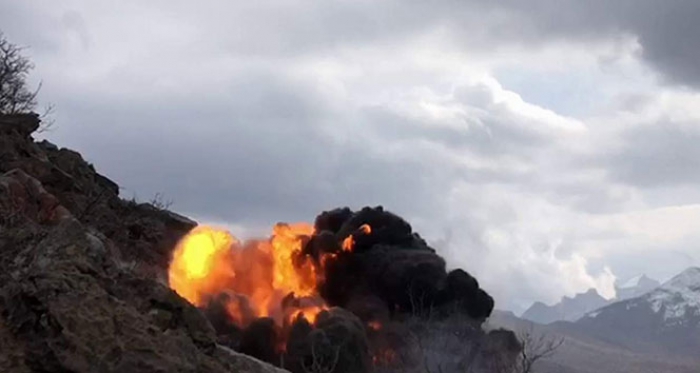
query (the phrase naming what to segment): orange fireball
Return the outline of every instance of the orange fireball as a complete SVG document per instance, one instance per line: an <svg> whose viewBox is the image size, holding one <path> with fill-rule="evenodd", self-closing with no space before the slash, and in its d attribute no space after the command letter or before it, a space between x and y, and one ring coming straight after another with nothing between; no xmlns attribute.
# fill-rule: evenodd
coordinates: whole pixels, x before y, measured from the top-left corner
<svg viewBox="0 0 700 373"><path fill-rule="evenodd" d="M233 267L229 265L230 248L239 242L226 231L219 230L205 226L198 226L179 242L175 250L169 271L169 283L171 288L194 305L201 306L205 304L208 297L217 294L226 288L224 284L235 280L235 272Z"/></svg>
<svg viewBox="0 0 700 373"><path fill-rule="evenodd" d="M169 283L171 288L194 305L203 307L218 294L235 294L245 296L243 301L238 297L233 297L224 305L234 322L242 326L255 317L273 317L280 326L286 321L301 315L312 323L320 311L326 308L316 289L319 280L314 262L303 255L303 247L313 233L313 226L303 224L276 224L269 240L253 240L242 243L226 231L204 226L196 227L177 244L169 270ZM283 299L290 296L294 298L305 297L316 299L315 306L283 306Z"/></svg>

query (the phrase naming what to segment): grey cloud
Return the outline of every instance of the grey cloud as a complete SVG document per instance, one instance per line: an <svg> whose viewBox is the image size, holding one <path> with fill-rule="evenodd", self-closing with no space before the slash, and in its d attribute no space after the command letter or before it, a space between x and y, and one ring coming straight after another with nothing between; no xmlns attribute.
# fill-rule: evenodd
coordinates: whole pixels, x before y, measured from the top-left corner
<svg viewBox="0 0 700 373"><path fill-rule="evenodd" d="M700 2L688 0L657 1L653 0L587 1L568 1L542 0L536 1L534 7L531 2L518 2L527 18L538 24L534 28L539 30L538 38L545 39L560 36L570 38L580 36L592 38L603 38L625 33L637 36L642 48L642 56L674 83L689 86L697 86L700 82L700 68L697 63L700 58L700 24L696 21L700 15Z"/></svg>
<svg viewBox="0 0 700 373"><path fill-rule="evenodd" d="M176 209L240 224L271 224L277 221L311 220L321 210L347 204L354 206L382 204L399 212L416 215L434 203L431 196L439 184L431 181L431 168L424 158L388 158L362 143L339 146L322 132L324 127L344 125L341 120L324 111L323 98L308 87L288 82L283 76L247 76L231 88L225 101L189 102L156 99L148 103L123 102L121 107L114 107L114 101L106 105L101 98L75 97L59 104L67 118L50 137L61 144L79 149L104 172L125 187L124 196L129 197L134 193L143 200L159 192L174 200ZM167 111L153 110L159 107L167 107ZM414 201L408 209L404 203Z"/></svg>
<svg viewBox="0 0 700 373"><path fill-rule="evenodd" d="M297 74L298 65L335 56L340 49L352 56L362 54L365 47L378 48L390 56L397 45L409 45L425 34L441 29L451 50L487 53L507 44L531 47L562 41L579 46L629 33L640 36L645 58L670 78L692 85L697 71L685 60L697 39L688 39L697 26L682 27L682 18L694 13L694 2L664 2L664 11L660 2L623 0L618 2L555 0L492 2L473 0L462 2L371 2L293 3L284 7L260 2L219 2L193 8L190 2L123 2L121 17L104 17L107 12L89 1L74 9L38 8L34 2L4 2L0 20L9 36L33 47L39 67L52 66L43 95L57 105L57 130L47 135L54 143L80 150L98 169L125 187L124 196L137 195L144 200L158 192L175 201L175 210L246 226L264 226L279 221L311 220L319 211L341 205L383 205L416 223L418 229L437 232L446 227L456 233L447 245L455 262L477 272L501 299L512 297L512 303L562 291L559 283L540 289L538 280L555 272L517 267L522 243L544 248L550 231L528 232L548 208L560 209L550 215L552 225L579 213L618 211L627 198L611 192L611 184L620 183L636 187L698 182L690 172L700 155L691 146L700 139L679 130L635 130L623 135L625 147L615 150L597 149L593 161L560 143L556 133L496 102L488 87L456 87L454 103L470 109L462 126L446 126L414 118L380 103L367 105L349 85L346 98L326 97L312 74ZM104 56L84 50L84 71L67 75L64 57L74 52L65 45L75 38L82 45L110 53L112 45L120 63L89 70ZM495 230L507 236L513 246L506 257L488 260L492 254L487 232ZM160 35L157 31L166 33L164 50L186 51L163 57L157 38L152 51L127 37ZM498 278L483 277L494 264L508 263L508 283L518 283L515 289L505 288ZM523 168L468 166L475 158L501 166L509 160L517 160ZM405 72L406 87L430 85ZM172 22L164 31L155 29L159 21ZM386 88L369 80L367 87L378 91ZM650 11L663 16L657 21L643 15ZM568 258L573 245L556 254ZM470 186L463 196L454 191L464 185ZM372 66L342 66L362 71ZM564 231L564 240L577 238ZM595 175L588 178L578 175L591 172Z"/></svg>
<svg viewBox="0 0 700 373"><path fill-rule="evenodd" d="M556 41L578 42L584 45L592 41L614 39L626 34L638 37L644 58L674 83L691 86L700 85L700 69L696 63L700 58L700 25L696 21L700 16L700 3L693 0L630 0L606 1L545 0L492 2L481 0L445 2L395 1L371 2L344 1L327 3L322 6L313 3L295 2L282 4L262 1L253 6L245 2L214 2L193 10L190 2L160 2L136 8L132 4L126 8L126 14L160 16L164 11L187 26L205 21L210 24L208 28L191 27L198 37L198 42L226 53L243 54L250 56L297 56L316 53L332 53L337 49L359 47L370 43L389 46L408 41L427 32L443 29L460 45L469 50L491 51L503 45L515 44L530 48ZM74 10L65 11L57 18L44 11L39 21L28 14L38 12L35 6L14 3L3 5L3 23L8 29L17 30L35 47L55 43L54 37L28 26L38 22L47 23L54 33L66 28L77 34L84 44L88 43L90 20L86 26L78 21L85 17ZM133 25L148 33L148 22L141 22Z"/></svg>
<svg viewBox="0 0 700 373"><path fill-rule="evenodd" d="M700 181L700 146L700 130L691 124L683 123L675 123L669 119L663 119L658 122L650 125L635 126L624 131L620 137L621 145L600 154L598 161L607 171L612 179L631 185L643 187L663 187L696 184Z"/></svg>
<svg viewBox="0 0 700 373"><path fill-rule="evenodd" d="M529 159L534 157L544 149L548 148L556 137L556 130L549 133L541 128L543 123L525 117L515 112L505 104L495 102L494 94L490 88L480 84L459 86L454 89L452 103L464 110L447 124L445 119L413 118L383 105L365 108L365 114L371 122L377 123L378 133L394 140L417 141L429 141L454 151L471 153L495 159L515 154L522 159ZM481 174L485 173L475 170L469 170Z"/></svg>

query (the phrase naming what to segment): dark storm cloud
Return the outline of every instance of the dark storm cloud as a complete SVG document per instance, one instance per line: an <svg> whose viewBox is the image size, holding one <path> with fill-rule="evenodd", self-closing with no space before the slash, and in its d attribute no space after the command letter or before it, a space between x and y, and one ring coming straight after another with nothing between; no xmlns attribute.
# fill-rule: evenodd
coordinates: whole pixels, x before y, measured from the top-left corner
<svg viewBox="0 0 700 373"><path fill-rule="evenodd" d="M700 68L697 62L700 58L700 25L697 21L700 16L700 2L693 0L672 0L668 1L646 0L619 0L615 1L597 0L586 1L566 0L548 0L492 2L477 0L458 3L444 2L437 5L433 4L421 13L427 18L434 14L436 24L449 24L459 38L468 43L472 42L485 48L493 48L504 44L513 43L532 48L554 41L579 42L584 44L592 41L627 36L636 37L642 48L642 57L673 83L689 86L700 86Z"/></svg>
<svg viewBox="0 0 700 373"><path fill-rule="evenodd" d="M641 45L643 58L675 83L692 86L700 84L700 69L696 63L700 58L700 24L696 21L700 16L700 2L693 0L630 0L604 1L546 0L493 2L481 0L458 2L384 1L380 2L344 1L320 5L307 2L273 3L261 2L254 6L246 3L212 2L193 10L188 2L157 2L142 6L144 15L143 24L134 23L134 29L149 33L147 15L152 14L171 18L192 26L184 14L206 19L212 24L205 30L193 26L192 31L204 46L210 46L213 40L230 53L258 56L284 55L295 56L363 46L370 42L389 46L410 40L430 30L442 29L466 48L492 50L502 45L515 44L530 48L557 40L585 43L628 35L636 37ZM47 11L36 4L3 3L3 27L19 35L34 48L55 47L55 32L69 32L86 47L90 44L89 28L91 21L83 13L99 11L98 7L88 7L86 11L66 10L59 16L49 16ZM133 3L125 8L135 8Z"/></svg>
<svg viewBox="0 0 700 373"><path fill-rule="evenodd" d="M506 44L519 44L526 47L535 47L555 40L578 41L583 44L593 41L630 35L638 38L644 58L674 83L692 86L700 84L700 68L696 62L700 59L700 2L693 0L629 0L607 1L546 0L493 2L480 0L458 2L446 1L441 2L399 1L372 2L370 7L366 2L338 2L325 7L295 5L295 9L291 9L298 17L286 17L286 13L270 8L262 8L272 13L276 30L289 32L283 42L267 27L252 24L253 34L263 43L251 43L241 39L231 39L231 45L243 52L254 53L299 53L321 49L333 49L339 46L358 46L369 41L383 43L387 45L412 38L431 29L445 29L467 48L479 47L488 50Z"/></svg>
<svg viewBox="0 0 700 373"><path fill-rule="evenodd" d="M696 86L700 84L700 67L697 63L700 58L700 23L696 22L700 14L700 2L692 0L681 0L659 1L652 0L588 1L568 1L540 0L533 6L528 2L521 2L526 17L536 21L541 32L540 37L546 39L553 36L575 37L579 35L596 38L626 33L637 37L642 49L642 57L666 76L670 80L680 85Z"/></svg>
<svg viewBox="0 0 700 373"><path fill-rule="evenodd" d="M555 33L559 28L565 31L568 24L572 32L579 32L584 28L597 31L620 31L629 33L637 37L642 49L642 57L674 82L682 85L697 86L700 82L700 68L697 63L700 58L700 24L696 21L700 15L700 2L692 0L674 0L666 1L644 0L640 1L631 0L613 1L572 2L549 8L572 12L562 18L560 12L551 15L560 21L556 23ZM571 18L580 17L578 22Z"/></svg>

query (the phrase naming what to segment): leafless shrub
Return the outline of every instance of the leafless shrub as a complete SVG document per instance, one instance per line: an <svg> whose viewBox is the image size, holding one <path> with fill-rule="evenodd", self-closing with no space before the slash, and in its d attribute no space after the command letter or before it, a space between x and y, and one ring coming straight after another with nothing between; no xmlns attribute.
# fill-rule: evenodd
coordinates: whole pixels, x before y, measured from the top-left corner
<svg viewBox="0 0 700 373"><path fill-rule="evenodd" d="M432 318L434 310L434 306L427 294L425 290L421 287L416 285L414 281L411 281L406 288L406 293L409 299L411 314L415 317L424 317L430 319Z"/></svg>
<svg viewBox="0 0 700 373"><path fill-rule="evenodd" d="M323 345L320 349L318 345L319 338L312 338L311 347L311 353L309 361L306 358L301 361L304 372L309 373L332 373L337 366L340 355L340 346L331 347Z"/></svg>
<svg viewBox="0 0 700 373"><path fill-rule="evenodd" d="M146 203L150 205L159 210L169 210L175 202L170 199L165 199L163 193L157 193L151 198L144 203ZM144 202L140 197L133 193L131 198L125 199L126 203L132 206L137 206L143 204Z"/></svg>
<svg viewBox="0 0 700 373"><path fill-rule="evenodd" d="M164 199L164 196L160 193L156 193L152 199L149 202L152 206L160 210L167 210L171 207L174 202L172 200L168 199L169 200Z"/></svg>
<svg viewBox="0 0 700 373"><path fill-rule="evenodd" d="M30 112L36 107L37 101L37 95L41 87L40 83L35 90L31 90L28 86L27 81L28 74L34 67L30 60L22 55L23 48L9 42L0 31L0 113L9 114L13 114Z"/></svg>
<svg viewBox="0 0 700 373"><path fill-rule="evenodd" d="M420 317L414 316L404 321L404 325L410 329L410 339L406 343L415 345L415 352L411 352L411 356L404 356L405 364L399 364L405 369L425 373L465 373L474 372L474 366L481 348L478 342L481 332L479 325L473 320L462 314L456 313L446 318Z"/></svg>
<svg viewBox="0 0 700 373"><path fill-rule="evenodd" d="M53 117L55 107L51 104L46 106L41 114L39 114L40 122L40 126L35 133L42 133L51 131L54 127L55 123L55 119Z"/></svg>
<svg viewBox="0 0 700 373"><path fill-rule="evenodd" d="M519 359L518 369L516 373L532 373L537 372L533 369L537 363L542 360L550 357L555 354L558 349L564 344L564 337L552 337L545 334L536 334L530 329L520 333L519 338L522 348Z"/></svg>

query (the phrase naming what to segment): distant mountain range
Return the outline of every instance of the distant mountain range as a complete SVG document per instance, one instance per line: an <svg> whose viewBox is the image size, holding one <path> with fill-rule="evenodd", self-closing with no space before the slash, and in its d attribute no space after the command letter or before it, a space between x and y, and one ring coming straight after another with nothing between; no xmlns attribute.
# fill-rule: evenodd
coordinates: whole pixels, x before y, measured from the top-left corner
<svg viewBox="0 0 700 373"><path fill-rule="evenodd" d="M616 286L616 297L614 301L624 300L640 296L656 288L661 285L659 281L650 278L645 275L640 275L628 280L625 282Z"/></svg>
<svg viewBox="0 0 700 373"><path fill-rule="evenodd" d="M522 318L528 320L542 324L547 324L559 321L575 321L581 318L587 313L609 304L609 301L599 295L595 289L591 289L584 293L578 294L574 297L564 297L559 303L549 306L541 302L534 303L522 316Z"/></svg>
<svg viewBox="0 0 700 373"><path fill-rule="evenodd" d="M588 314L572 325L561 324L565 327L581 331L611 343L628 347L638 350L656 353L660 351L675 354L696 354L700 357L700 268L689 268L657 288L641 296L611 304Z"/></svg>
<svg viewBox="0 0 700 373"><path fill-rule="evenodd" d="M488 322L493 328L502 327L533 334L566 339L559 351L536 368L539 373L624 373L628 372L643 373L700 373L700 280L700 268L693 267L684 271L663 284L648 291L643 290L653 285L653 280L641 276L619 285L619 289L628 289L620 294L640 294L635 297L617 301L587 313L576 321L559 321L544 325L519 318L510 312L496 311ZM575 299L596 299L595 294L573 298L560 304L573 304Z"/></svg>
<svg viewBox="0 0 700 373"><path fill-rule="evenodd" d="M588 313L609 304L622 300L633 298L644 294L659 286L659 282L650 278L645 275L641 275L628 280L623 283L616 286L616 298L610 300L606 299L599 295L595 289L591 289L584 293L580 293L573 297L564 297L559 303L549 306L541 302L536 302L522 314L521 318L542 324L549 324L558 321L577 321Z"/></svg>

